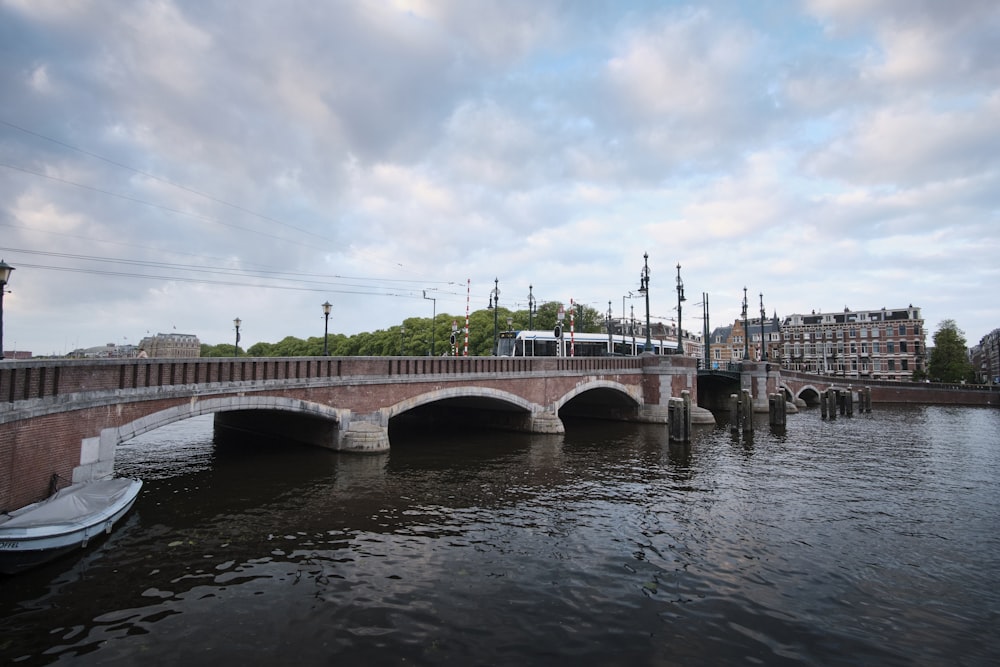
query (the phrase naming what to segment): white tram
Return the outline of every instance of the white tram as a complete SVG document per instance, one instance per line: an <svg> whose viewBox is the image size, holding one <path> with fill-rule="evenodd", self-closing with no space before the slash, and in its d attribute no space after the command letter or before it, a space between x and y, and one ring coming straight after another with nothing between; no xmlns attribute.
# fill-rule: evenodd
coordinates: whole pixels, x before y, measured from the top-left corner
<svg viewBox="0 0 1000 667"><path fill-rule="evenodd" d="M592 333L575 333L571 335L565 331L561 337L556 337L554 331L505 331L499 333L497 355L505 357L552 357L635 356L645 352L645 337L618 334L610 337L606 334ZM677 354L677 339L661 338L651 340L653 354L660 355Z"/></svg>

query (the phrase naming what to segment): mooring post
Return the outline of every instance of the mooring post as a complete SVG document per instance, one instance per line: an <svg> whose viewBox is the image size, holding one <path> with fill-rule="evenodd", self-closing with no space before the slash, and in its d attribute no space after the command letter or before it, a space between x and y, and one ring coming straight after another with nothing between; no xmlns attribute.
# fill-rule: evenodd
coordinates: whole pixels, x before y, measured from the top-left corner
<svg viewBox="0 0 1000 667"><path fill-rule="evenodd" d="M683 406L683 415L684 425L683 442L689 442L690 440L692 419L692 400L690 390L682 390L681 395Z"/></svg>
<svg viewBox="0 0 1000 667"><path fill-rule="evenodd" d="M871 413L872 409L871 396L871 386L867 386L863 388L863 402L860 410L867 413Z"/></svg>
<svg viewBox="0 0 1000 667"><path fill-rule="evenodd" d="M836 419L838 406L838 395L836 390L832 387L827 389L827 396L829 412L829 417L832 421Z"/></svg>
<svg viewBox="0 0 1000 667"><path fill-rule="evenodd" d="M769 422L772 427L777 426L781 427L786 426L786 410L785 398L782 393L769 394Z"/></svg>
<svg viewBox="0 0 1000 667"><path fill-rule="evenodd" d="M749 432L753 432L754 428L753 419L753 409L751 391L744 389L741 393L741 415L742 429L744 433Z"/></svg>
<svg viewBox="0 0 1000 667"><path fill-rule="evenodd" d="M853 416L854 408L854 392L852 387L848 386L846 393L845 402L846 416Z"/></svg>
<svg viewBox="0 0 1000 667"><path fill-rule="evenodd" d="M729 398L730 426L731 432L737 432L739 429L739 400L737 394L730 394Z"/></svg>

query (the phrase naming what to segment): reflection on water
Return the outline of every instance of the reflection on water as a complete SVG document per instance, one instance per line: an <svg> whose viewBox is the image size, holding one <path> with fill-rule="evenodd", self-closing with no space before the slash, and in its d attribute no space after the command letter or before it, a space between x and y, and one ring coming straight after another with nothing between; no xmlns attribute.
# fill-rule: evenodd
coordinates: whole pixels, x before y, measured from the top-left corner
<svg viewBox="0 0 1000 667"><path fill-rule="evenodd" d="M137 438L119 448L117 473L147 481L132 514L100 545L35 571L0 581L0 662L99 664L130 664L155 656L159 661L324 664L344 660L381 664L561 664L634 665L747 663L778 664L988 664L1000 651L995 633L1000 597L994 589L1000 569L1000 412L976 408L887 408L850 419L823 422L814 410L792 416L782 434L760 425L752 436L701 427L689 445L668 444L664 427L587 421L569 424L565 437L505 433L393 434L393 450L383 455L349 455L244 437L212 438L210 417L191 420Z"/></svg>

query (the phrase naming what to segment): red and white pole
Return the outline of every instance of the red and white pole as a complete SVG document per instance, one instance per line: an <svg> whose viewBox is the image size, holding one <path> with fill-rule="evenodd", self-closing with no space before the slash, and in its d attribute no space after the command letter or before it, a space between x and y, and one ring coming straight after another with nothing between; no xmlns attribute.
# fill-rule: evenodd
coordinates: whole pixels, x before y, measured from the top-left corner
<svg viewBox="0 0 1000 667"><path fill-rule="evenodd" d="M465 324L465 330L464 349L463 356L468 357L469 343L469 315L470 301L471 279L467 279L467 302Z"/></svg>

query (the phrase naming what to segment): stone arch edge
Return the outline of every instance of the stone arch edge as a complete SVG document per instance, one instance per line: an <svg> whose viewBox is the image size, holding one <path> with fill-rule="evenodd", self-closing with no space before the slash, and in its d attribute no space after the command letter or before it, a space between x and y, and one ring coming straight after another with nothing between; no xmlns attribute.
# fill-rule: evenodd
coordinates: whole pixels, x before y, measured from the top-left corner
<svg viewBox="0 0 1000 667"><path fill-rule="evenodd" d="M113 473L116 449L119 444L150 431L184 419L221 412L248 410L276 410L316 416L343 425L350 420L350 411L336 408L305 400L278 396L258 395L239 395L202 399L195 397L177 405L150 413L123 425L103 428L98 436L83 439L81 443L80 465L74 468L72 478L73 483L89 481L111 477Z"/></svg>

